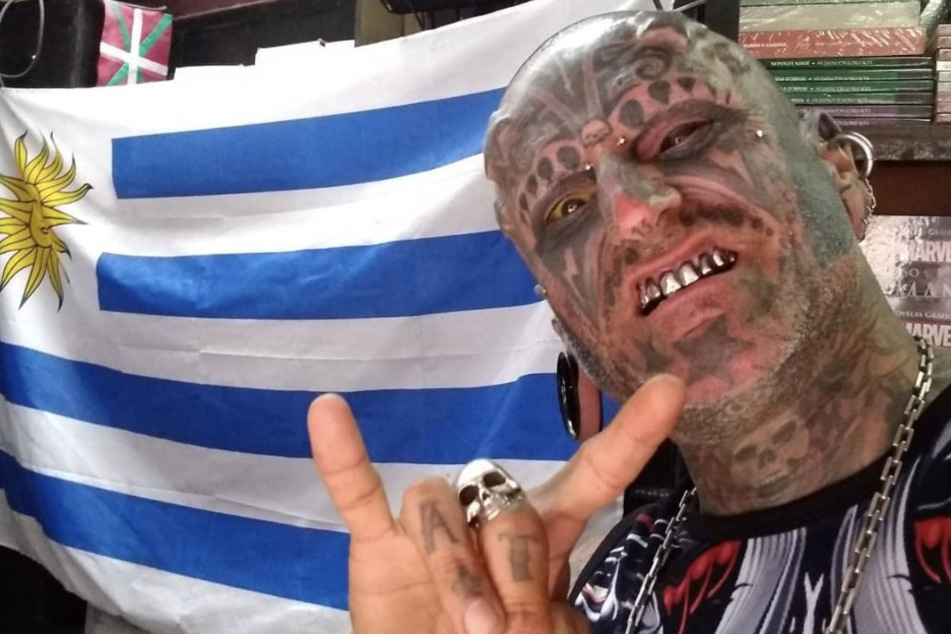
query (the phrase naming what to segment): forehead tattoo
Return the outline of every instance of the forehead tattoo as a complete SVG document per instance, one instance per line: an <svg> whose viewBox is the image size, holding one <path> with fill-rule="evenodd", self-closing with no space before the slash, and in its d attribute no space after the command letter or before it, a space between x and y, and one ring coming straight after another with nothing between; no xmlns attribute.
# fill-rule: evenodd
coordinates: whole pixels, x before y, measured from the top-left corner
<svg viewBox="0 0 951 634"><path fill-rule="evenodd" d="M590 19L566 30L548 42L526 63L510 86L500 110L494 118L486 148L486 166L489 176L509 195L517 183L524 183L526 192L534 196L541 181L550 184L556 167L549 158L542 158L535 164L537 149L558 141L577 141L584 149L597 144L615 132L605 116L616 111L618 123L636 129L646 121L644 105L635 99L620 100L639 87L646 87L646 94L661 107L670 104L674 81L682 92L692 94L698 83L697 78L689 75L710 75L710 64L719 62L733 75L747 73L748 65L730 43L713 35L701 25L687 21L680 14L660 13L640 13ZM558 150L555 157L566 170L575 170L583 160L577 149L565 147ZM528 204L524 196L520 196L519 212L524 214ZM675 78L670 77L672 71L688 74Z"/></svg>

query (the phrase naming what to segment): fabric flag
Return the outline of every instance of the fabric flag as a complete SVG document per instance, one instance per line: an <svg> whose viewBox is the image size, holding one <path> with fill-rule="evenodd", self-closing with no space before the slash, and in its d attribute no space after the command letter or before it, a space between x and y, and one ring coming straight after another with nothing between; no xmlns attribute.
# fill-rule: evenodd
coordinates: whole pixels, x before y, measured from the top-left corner
<svg viewBox="0 0 951 634"><path fill-rule="evenodd" d="M615 10L653 7L651 0L539 1L396 41L315 56L299 66L243 70L199 83L162 82L119 90L4 90L0 103L0 542L40 561L74 593L152 633L347 632L347 535L311 463L304 415L318 392L341 391L354 408L395 510L407 485L425 476L452 477L461 465L479 456L497 459L528 487L544 481L576 449L561 429L552 370L561 345L551 330L549 308L533 295L534 281L493 220L493 189L483 176L481 147L488 117L520 63L548 36L586 16ZM602 535L619 514L613 508L590 531Z"/></svg>
<svg viewBox="0 0 951 634"><path fill-rule="evenodd" d="M105 13L98 65L98 86L132 84L164 80L168 77L172 26L172 15L157 10L140 7L113 0L103 0Z"/></svg>

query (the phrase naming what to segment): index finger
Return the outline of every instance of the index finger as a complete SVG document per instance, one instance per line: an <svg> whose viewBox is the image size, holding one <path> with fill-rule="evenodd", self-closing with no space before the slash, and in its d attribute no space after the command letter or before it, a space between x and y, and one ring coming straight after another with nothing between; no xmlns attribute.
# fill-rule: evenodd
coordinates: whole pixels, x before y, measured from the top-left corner
<svg viewBox="0 0 951 634"><path fill-rule="evenodd" d="M617 499L642 470L660 445L670 434L683 408L686 391L681 380L669 375L660 375L648 381L628 400L605 430L584 443L567 464L543 489L541 493L547 511L583 523L603 507Z"/></svg>
<svg viewBox="0 0 951 634"><path fill-rule="evenodd" d="M349 529L353 541L367 541L381 538L396 530L395 521L390 511L381 479L370 462L359 428L347 403L339 395L325 394L314 400L308 411L308 428L313 457L334 504Z"/></svg>

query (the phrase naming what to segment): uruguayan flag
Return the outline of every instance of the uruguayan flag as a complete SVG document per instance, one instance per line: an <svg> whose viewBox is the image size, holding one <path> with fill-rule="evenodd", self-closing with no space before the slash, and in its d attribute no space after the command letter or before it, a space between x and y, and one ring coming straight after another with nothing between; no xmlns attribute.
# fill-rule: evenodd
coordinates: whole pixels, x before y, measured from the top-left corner
<svg viewBox="0 0 951 634"><path fill-rule="evenodd" d="M481 149L487 119L519 64L549 35L586 16L620 9L653 8L652 0L541 0L399 41L327 53L279 68L249 68L196 82L168 82L131 87L0 92L0 488L0 542L34 557L83 598L152 632L251 633L347 631L347 538L310 461L304 416L315 394L332 390L348 395L395 507L407 485L426 475L453 476L459 465L478 456L497 458L528 486L544 481L575 448L561 430L552 373L560 345L551 331L549 309L533 296L533 279L493 221L493 190L483 176Z"/></svg>

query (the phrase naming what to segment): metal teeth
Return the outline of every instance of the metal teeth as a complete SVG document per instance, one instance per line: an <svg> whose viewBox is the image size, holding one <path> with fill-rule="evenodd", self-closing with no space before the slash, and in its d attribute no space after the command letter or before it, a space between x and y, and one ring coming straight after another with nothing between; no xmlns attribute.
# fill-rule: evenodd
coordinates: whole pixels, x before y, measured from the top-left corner
<svg viewBox="0 0 951 634"><path fill-rule="evenodd" d="M661 290L666 298L680 290L682 287L673 272L666 272L661 276L660 283Z"/></svg>
<svg viewBox="0 0 951 634"><path fill-rule="evenodd" d="M641 296L641 307L643 312L648 312L664 297L660 289L653 280L649 280L642 289Z"/></svg>
<svg viewBox="0 0 951 634"><path fill-rule="evenodd" d="M701 279L691 262L686 262L677 270L677 277L683 287L685 287Z"/></svg>
<svg viewBox="0 0 951 634"><path fill-rule="evenodd" d="M640 297L642 311L645 315L652 311L663 299L696 282L703 278L730 268L736 261L738 255L734 252L715 248L710 252L705 252L699 255L695 260L684 262L676 270L663 273L658 281L651 279L646 280L641 290Z"/></svg>

